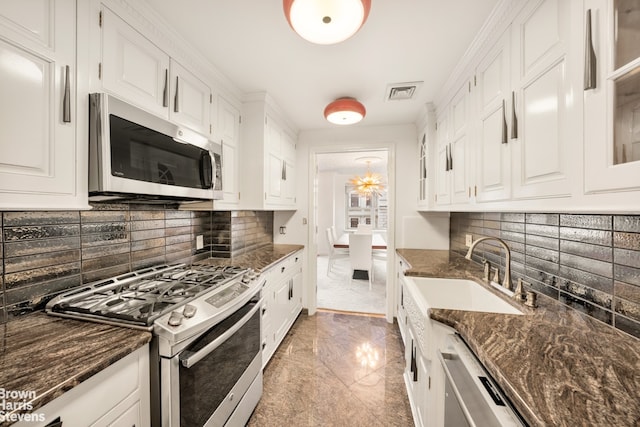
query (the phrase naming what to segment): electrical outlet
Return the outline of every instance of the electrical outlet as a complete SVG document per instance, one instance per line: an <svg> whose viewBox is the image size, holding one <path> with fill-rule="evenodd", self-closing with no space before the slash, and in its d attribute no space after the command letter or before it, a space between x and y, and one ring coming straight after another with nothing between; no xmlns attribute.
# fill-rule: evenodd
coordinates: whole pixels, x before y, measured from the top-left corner
<svg viewBox="0 0 640 427"><path fill-rule="evenodd" d="M465 243L466 247L470 247L471 246L473 242L473 238L471 234L466 234L465 237Z"/></svg>
<svg viewBox="0 0 640 427"><path fill-rule="evenodd" d="M203 239L203 235L197 235L196 238L196 250L198 250L203 249L204 245Z"/></svg>

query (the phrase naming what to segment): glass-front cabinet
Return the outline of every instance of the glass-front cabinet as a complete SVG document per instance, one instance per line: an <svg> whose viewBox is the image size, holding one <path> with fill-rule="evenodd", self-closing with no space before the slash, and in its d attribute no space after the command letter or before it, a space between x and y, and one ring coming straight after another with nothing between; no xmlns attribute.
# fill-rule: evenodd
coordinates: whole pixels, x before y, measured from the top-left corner
<svg viewBox="0 0 640 427"><path fill-rule="evenodd" d="M428 207L428 182L427 178L428 160L427 155L428 151L427 142L427 138L426 134L427 130L425 129L420 139L419 144L419 166L418 187L419 191L418 198L418 207Z"/></svg>
<svg viewBox="0 0 640 427"><path fill-rule="evenodd" d="M585 190L590 193L621 190L640 190L640 0L585 0L585 65L584 73L585 127L584 131L585 149Z"/></svg>

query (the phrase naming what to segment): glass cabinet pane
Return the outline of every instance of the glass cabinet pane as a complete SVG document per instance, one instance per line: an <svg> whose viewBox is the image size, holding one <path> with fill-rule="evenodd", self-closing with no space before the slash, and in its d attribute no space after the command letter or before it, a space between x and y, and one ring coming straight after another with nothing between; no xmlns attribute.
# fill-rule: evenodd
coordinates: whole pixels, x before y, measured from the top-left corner
<svg viewBox="0 0 640 427"><path fill-rule="evenodd" d="M637 161L640 161L640 67L615 80L614 143L613 164L620 164Z"/></svg>
<svg viewBox="0 0 640 427"><path fill-rule="evenodd" d="M626 64L640 57L640 0L614 0L615 35L615 68L617 69Z"/></svg>

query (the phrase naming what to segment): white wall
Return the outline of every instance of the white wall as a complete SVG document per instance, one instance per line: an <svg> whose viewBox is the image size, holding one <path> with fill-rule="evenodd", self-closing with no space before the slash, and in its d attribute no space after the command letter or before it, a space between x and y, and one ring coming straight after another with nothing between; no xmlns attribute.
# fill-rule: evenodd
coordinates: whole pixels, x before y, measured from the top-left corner
<svg viewBox="0 0 640 427"><path fill-rule="evenodd" d="M309 189L314 187L309 183L310 156L311 151L337 152L345 150L364 150L390 147L390 161L396 163L389 168L396 176L390 178L390 182L394 181L396 189L394 211L395 215L394 234L395 248L448 249L449 242L449 213L419 213L416 209L417 185L418 149L416 127L412 124L375 127L356 126L348 128L338 128L327 130L304 131L299 134L297 149L297 212L274 212L274 230L278 230L281 225L286 225L287 235L274 234L274 243L292 243L308 245L325 240L324 231L328 225L322 229L320 223L315 237L311 242L307 237L309 223L304 224L311 216L309 210Z"/></svg>
<svg viewBox="0 0 640 427"><path fill-rule="evenodd" d="M328 244L326 236L326 229L334 224L333 218L334 220L335 199L333 181L333 176L336 175L332 172L322 172L318 174L318 193L323 195L323 200L327 201L317 206L318 214L318 231L319 235L318 242L318 254L324 255L328 255Z"/></svg>

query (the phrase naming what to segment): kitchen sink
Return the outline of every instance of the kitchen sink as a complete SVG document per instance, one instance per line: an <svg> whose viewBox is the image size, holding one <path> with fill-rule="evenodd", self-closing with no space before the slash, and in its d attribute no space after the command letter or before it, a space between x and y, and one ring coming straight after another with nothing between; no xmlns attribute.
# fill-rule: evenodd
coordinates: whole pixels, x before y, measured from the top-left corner
<svg viewBox="0 0 640 427"><path fill-rule="evenodd" d="M427 278L410 276L405 278L412 281L426 302L429 308L471 311L522 315L522 312L483 286L471 280L461 279Z"/></svg>

